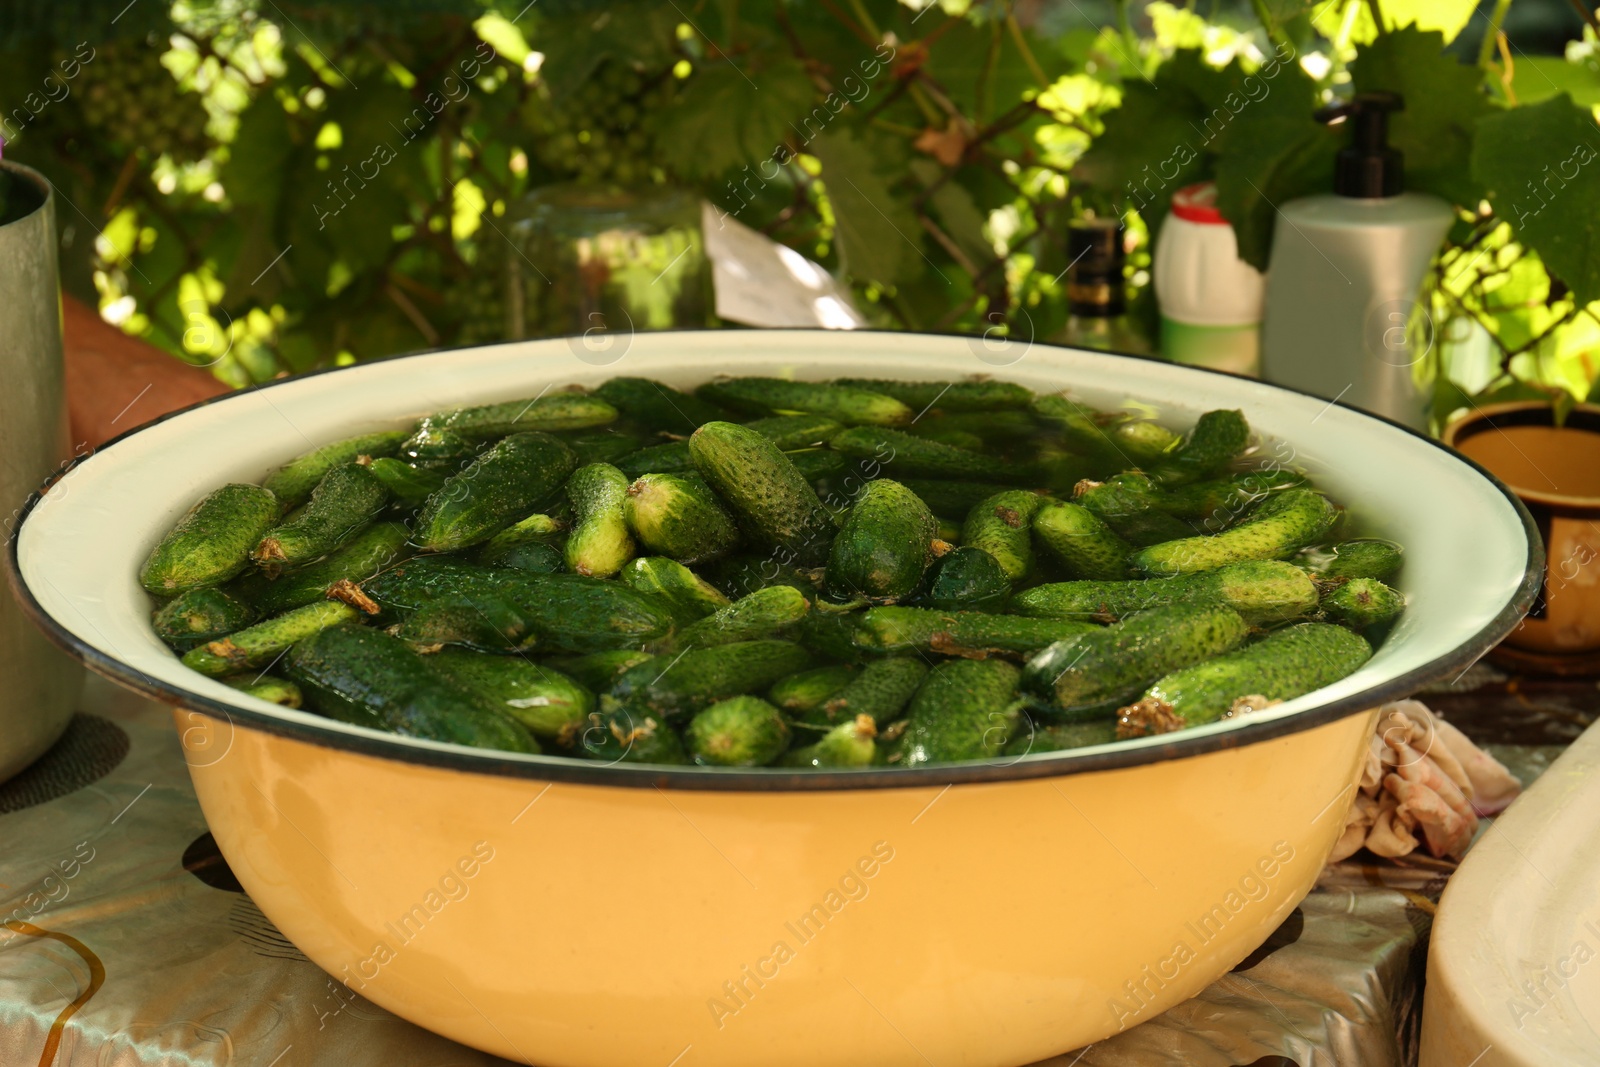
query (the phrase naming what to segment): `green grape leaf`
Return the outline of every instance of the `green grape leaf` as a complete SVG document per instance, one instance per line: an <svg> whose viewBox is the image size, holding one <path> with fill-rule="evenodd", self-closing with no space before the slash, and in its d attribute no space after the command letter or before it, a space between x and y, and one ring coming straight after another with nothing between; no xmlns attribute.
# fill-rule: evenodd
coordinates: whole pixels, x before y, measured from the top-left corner
<svg viewBox="0 0 1600 1067"><path fill-rule="evenodd" d="M1581 306L1600 299L1600 215L1593 210L1600 197L1600 131L1587 110L1577 107L1565 93L1536 105L1491 113L1479 121L1471 155L1472 176L1485 187L1496 214L1510 223L1517 240L1534 250L1552 275L1565 283Z"/></svg>
<svg viewBox="0 0 1600 1067"><path fill-rule="evenodd" d="M1348 69L1357 92L1382 90L1401 94L1406 109L1390 117L1390 143L1405 155L1405 186L1410 191L1429 192L1462 206L1474 208L1482 197L1482 185L1471 176L1469 165L1476 122L1494 109L1482 91L1483 72L1444 53L1444 38L1437 32L1408 27L1385 33L1360 50Z"/></svg>
<svg viewBox="0 0 1600 1067"><path fill-rule="evenodd" d="M726 61L716 60L701 68L688 83L673 106L656 117L653 132L664 162L678 174L692 179L712 179L742 165L760 169L766 181L774 164L784 162L791 156L786 145L834 122L837 112L850 105L843 94L812 107L814 87L798 61L784 59L748 73Z"/></svg>
<svg viewBox="0 0 1600 1067"><path fill-rule="evenodd" d="M671 64L675 43L675 28L684 19L672 5L646 0L619 0L601 5L562 5L550 16L540 21L528 36L529 44L546 56L540 71L555 100L561 100L582 84L609 58L654 71Z"/></svg>
<svg viewBox="0 0 1600 1067"><path fill-rule="evenodd" d="M820 136L810 146L822 164L822 178L835 220L837 246L842 269L858 281L888 284L917 275L925 266L920 241L922 230L905 198L891 191L888 175L895 170L894 156L876 139L870 143L848 130L831 129Z"/></svg>
<svg viewBox="0 0 1600 1067"><path fill-rule="evenodd" d="M1587 55L1578 61L1546 56L1517 56L1513 65L1511 88L1516 103L1521 106L1537 103L1564 92L1570 95L1577 104L1587 107L1600 106L1600 63L1594 55Z"/></svg>
<svg viewBox="0 0 1600 1067"><path fill-rule="evenodd" d="M994 248L982 231L987 217L978 208L969 192L951 176L937 187L927 199L927 204L936 223L966 260L980 269L995 258ZM943 173L942 168L931 160L919 159L910 163L912 173L924 187L931 186Z"/></svg>
<svg viewBox="0 0 1600 1067"><path fill-rule="evenodd" d="M997 117L1018 103L1026 92L1043 90L1011 34L998 22L975 23L968 18L955 22L930 43L921 71L934 80L962 113L980 124ZM1026 31L1022 36L1048 83L1069 72L1072 62L1057 46Z"/></svg>
<svg viewBox="0 0 1600 1067"><path fill-rule="evenodd" d="M1269 93L1243 110L1217 139L1218 162L1216 167L1217 207L1234 228L1241 258L1259 269L1266 269L1278 206L1292 198L1331 191L1333 161L1341 137L1311 118L1318 102L1316 86L1296 65L1284 64Z"/></svg>
<svg viewBox="0 0 1600 1067"><path fill-rule="evenodd" d="M1071 172L1074 179L1091 185L1134 209L1156 229L1165 215L1174 191L1205 177L1209 168L1207 154L1215 149L1218 139L1255 107L1243 90L1243 72L1235 65L1218 69L1205 64L1199 50L1181 50L1159 68L1152 80L1125 80L1122 105L1104 115L1104 130L1079 159ZM1280 76L1287 66L1280 64L1275 69ZM1271 87L1264 78L1259 84Z"/></svg>
<svg viewBox="0 0 1600 1067"><path fill-rule="evenodd" d="M230 198L237 205L275 206L284 191L283 170L294 149L288 118L281 104L272 93L261 93L242 111L233 141L229 147L229 158L222 168L220 179Z"/></svg>
<svg viewBox="0 0 1600 1067"><path fill-rule="evenodd" d="M1466 25L1477 6L1477 0L1388 0L1381 5L1385 20L1391 31L1409 27L1424 31L1440 31L1445 42L1453 40Z"/></svg>

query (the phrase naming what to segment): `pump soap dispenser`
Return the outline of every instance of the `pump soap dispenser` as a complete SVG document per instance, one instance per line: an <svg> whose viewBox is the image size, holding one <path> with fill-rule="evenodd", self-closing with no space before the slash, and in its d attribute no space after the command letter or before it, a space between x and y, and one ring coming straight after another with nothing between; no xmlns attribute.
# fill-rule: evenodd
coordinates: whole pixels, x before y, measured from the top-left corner
<svg viewBox="0 0 1600 1067"><path fill-rule="evenodd" d="M1425 270L1453 220L1451 205L1434 196L1403 191L1403 155L1387 143L1387 115L1404 107L1398 94L1358 93L1350 101L1318 111L1318 120L1350 127L1350 144L1337 153L1333 195L1318 195L1286 202L1279 209L1268 272L1262 327L1262 376L1267 380L1363 408L1417 428L1425 426L1425 404L1413 384L1413 366L1427 354L1429 332L1408 330Z"/></svg>

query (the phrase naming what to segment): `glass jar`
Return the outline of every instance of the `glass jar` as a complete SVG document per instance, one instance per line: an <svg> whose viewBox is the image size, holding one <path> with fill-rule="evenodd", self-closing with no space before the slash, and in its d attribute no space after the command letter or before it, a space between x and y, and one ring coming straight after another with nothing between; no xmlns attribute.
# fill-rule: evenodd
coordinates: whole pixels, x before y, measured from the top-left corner
<svg viewBox="0 0 1600 1067"><path fill-rule="evenodd" d="M705 250L699 198L689 191L671 187L626 190L613 187L564 184L535 189L515 207L507 227L513 250L507 257L507 328L510 339L568 336L597 339L595 344L607 351L637 331L715 326L711 265Z"/></svg>

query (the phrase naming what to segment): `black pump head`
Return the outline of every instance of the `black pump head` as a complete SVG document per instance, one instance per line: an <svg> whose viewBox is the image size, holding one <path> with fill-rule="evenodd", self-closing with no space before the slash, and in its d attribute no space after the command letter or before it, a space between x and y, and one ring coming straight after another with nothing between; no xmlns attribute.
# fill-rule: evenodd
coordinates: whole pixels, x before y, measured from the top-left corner
<svg viewBox="0 0 1600 1067"><path fill-rule="evenodd" d="M1391 197L1400 194L1404 187L1404 168L1403 153L1387 144L1388 113L1404 109L1403 97L1391 92L1356 93L1349 101L1323 108L1315 113L1316 120L1329 125L1348 122L1351 134L1349 145L1339 151L1336 158L1334 192L1342 196L1367 199Z"/></svg>

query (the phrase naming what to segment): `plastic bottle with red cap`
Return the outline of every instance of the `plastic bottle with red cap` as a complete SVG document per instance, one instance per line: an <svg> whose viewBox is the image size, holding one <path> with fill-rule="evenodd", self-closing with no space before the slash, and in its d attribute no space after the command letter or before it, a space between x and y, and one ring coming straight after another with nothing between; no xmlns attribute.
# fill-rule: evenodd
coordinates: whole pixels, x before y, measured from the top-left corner
<svg viewBox="0 0 1600 1067"><path fill-rule="evenodd" d="M1216 207L1216 188L1210 181L1181 188L1175 195L1154 249L1152 278L1161 315L1160 351L1169 360L1245 375L1256 375L1259 367L1259 332L1262 313L1264 282L1262 274L1239 258L1235 233Z"/></svg>

